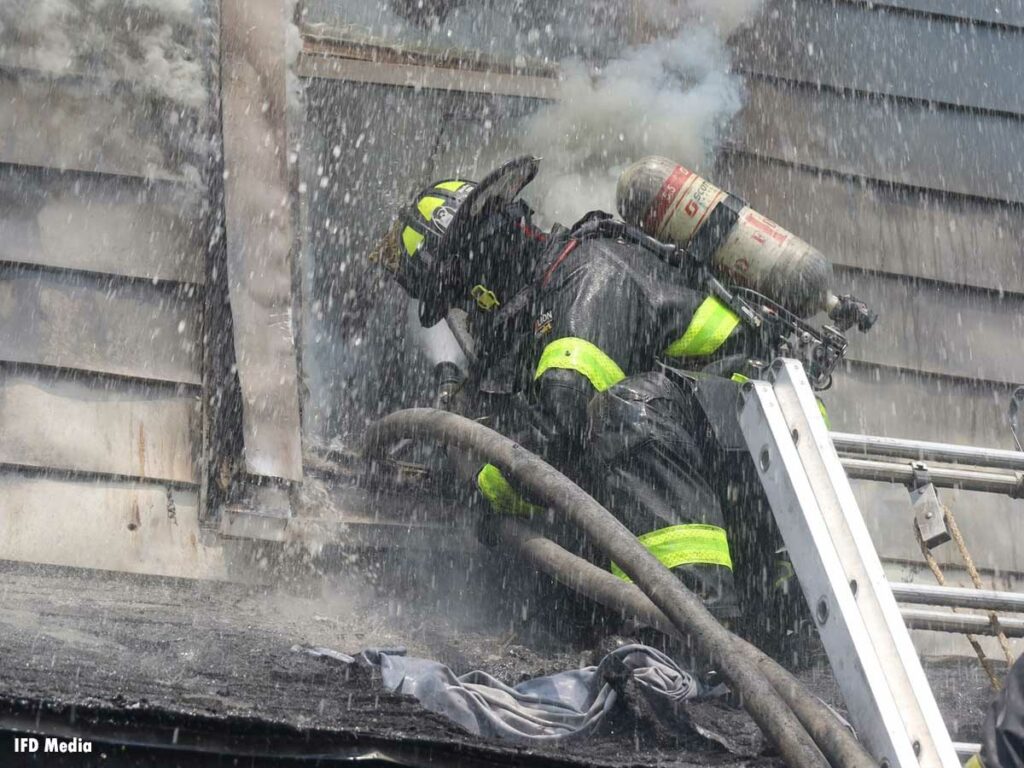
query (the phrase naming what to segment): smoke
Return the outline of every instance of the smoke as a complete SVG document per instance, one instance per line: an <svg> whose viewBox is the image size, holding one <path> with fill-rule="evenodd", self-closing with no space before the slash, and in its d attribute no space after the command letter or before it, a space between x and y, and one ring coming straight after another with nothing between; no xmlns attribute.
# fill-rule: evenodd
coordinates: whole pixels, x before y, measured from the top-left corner
<svg viewBox="0 0 1024 768"><path fill-rule="evenodd" d="M182 107L201 109L207 104L207 90L200 56L198 10L191 0L3 0L0 4L0 61L53 74L98 76L108 80L124 80L143 92L167 99Z"/></svg>
<svg viewBox="0 0 1024 768"><path fill-rule="evenodd" d="M545 217L568 224L591 209L615 210L615 183L624 166L648 154L661 154L698 169L710 160L722 130L743 105L742 78L729 73L730 57L724 38L758 10L761 0L672 2L668 0L644 0L626 28L649 41L629 47L600 67L576 59L563 62L559 100L538 112L523 124L520 148L545 159L533 192L534 203Z"/></svg>

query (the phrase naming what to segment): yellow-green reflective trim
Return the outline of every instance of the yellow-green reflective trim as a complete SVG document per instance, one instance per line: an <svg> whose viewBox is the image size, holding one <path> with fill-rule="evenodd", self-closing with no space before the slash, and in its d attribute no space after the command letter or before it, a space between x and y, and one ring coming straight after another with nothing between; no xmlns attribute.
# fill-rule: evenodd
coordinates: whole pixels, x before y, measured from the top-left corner
<svg viewBox="0 0 1024 768"><path fill-rule="evenodd" d="M457 191L467 183L465 181L457 180L452 180L450 181L442 182L435 185L435 188L441 189L447 191Z"/></svg>
<svg viewBox="0 0 1024 768"><path fill-rule="evenodd" d="M964 768L985 768L979 754L974 754L976 755L971 756L964 765Z"/></svg>
<svg viewBox="0 0 1024 768"><path fill-rule="evenodd" d="M777 559L775 562L775 577L773 584L773 589L781 589L789 580L795 576L795 571L791 562L787 559Z"/></svg>
<svg viewBox="0 0 1024 768"><path fill-rule="evenodd" d="M736 383L743 384L752 380L748 377L738 372L731 375L730 380Z"/></svg>
<svg viewBox="0 0 1024 768"><path fill-rule="evenodd" d="M818 408L828 429L831 429L830 419L827 412L825 404L821 398L816 397Z"/></svg>
<svg viewBox="0 0 1024 768"><path fill-rule="evenodd" d="M424 240L424 235L409 227L405 227L402 232L402 239L405 250L409 256L413 256L416 252Z"/></svg>
<svg viewBox="0 0 1024 768"><path fill-rule="evenodd" d="M652 531L636 538L664 565L670 569L686 564L703 564L724 566L732 570L732 565L726 531L720 527L706 524L682 524ZM613 562L610 569L614 575L626 581L632 580Z"/></svg>
<svg viewBox="0 0 1024 768"><path fill-rule="evenodd" d="M541 507L531 504L523 499L512 487L504 477L498 468L492 464L486 464L477 475L477 486L489 503L494 511L500 514L507 514L523 516L528 516L544 511Z"/></svg>
<svg viewBox="0 0 1024 768"><path fill-rule="evenodd" d="M434 211L439 207L444 204L445 200L440 197L436 197L427 195L421 198L417 203L417 208L423 217L428 221L432 220Z"/></svg>
<svg viewBox="0 0 1024 768"><path fill-rule="evenodd" d="M563 337L548 344L542 352L538 366L533 379L538 379L548 370L553 368L571 370L581 374L587 378L597 391L604 391L625 378L624 372L612 359L598 347L590 342L576 337Z"/></svg>
<svg viewBox="0 0 1024 768"><path fill-rule="evenodd" d="M695 357L711 355L722 345L740 322L739 316L717 298L712 296L705 299L695 313L683 336L668 346L664 351L665 355L671 357Z"/></svg>

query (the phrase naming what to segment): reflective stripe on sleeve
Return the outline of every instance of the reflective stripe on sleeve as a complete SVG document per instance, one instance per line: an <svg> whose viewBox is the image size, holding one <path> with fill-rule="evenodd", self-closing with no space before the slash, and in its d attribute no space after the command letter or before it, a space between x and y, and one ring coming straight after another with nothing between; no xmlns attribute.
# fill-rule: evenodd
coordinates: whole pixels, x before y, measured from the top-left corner
<svg viewBox="0 0 1024 768"><path fill-rule="evenodd" d="M732 563L729 551L726 531L720 527L706 524L682 524L656 530L636 537L663 565L670 569L686 564L702 564L723 566L732 570ZM632 580L613 562L610 569L614 575L626 581Z"/></svg>
<svg viewBox="0 0 1024 768"><path fill-rule="evenodd" d="M739 323L739 316L716 297L710 296L704 300L695 313L683 336L672 343L665 349L663 354L670 357L695 357L711 355L719 349Z"/></svg>
<svg viewBox="0 0 1024 768"><path fill-rule="evenodd" d="M490 504L493 510L500 514L527 516L543 511L543 508L525 501L512 487L497 467L492 464L486 464L477 475L477 484L478 488Z"/></svg>
<svg viewBox="0 0 1024 768"><path fill-rule="evenodd" d="M538 380L547 370L554 368L574 371L586 377L597 391L602 392L625 378L624 372L612 359L597 346L583 339L574 337L565 337L549 343L542 352L538 366L533 379Z"/></svg>

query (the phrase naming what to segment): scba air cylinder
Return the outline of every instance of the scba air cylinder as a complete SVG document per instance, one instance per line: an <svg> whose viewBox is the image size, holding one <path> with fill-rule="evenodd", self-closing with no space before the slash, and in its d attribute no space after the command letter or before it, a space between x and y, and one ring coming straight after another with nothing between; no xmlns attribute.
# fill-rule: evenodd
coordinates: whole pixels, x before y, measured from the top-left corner
<svg viewBox="0 0 1024 768"><path fill-rule="evenodd" d="M684 247L695 256L708 258L714 272L724 280L762 293L801 317L832 309L837 301L829 289L832 282L832 266L821 252L697 174L666 158L651 156L631 165L620 176L617 188L617 206L624 220L660 240Z"/></svg>

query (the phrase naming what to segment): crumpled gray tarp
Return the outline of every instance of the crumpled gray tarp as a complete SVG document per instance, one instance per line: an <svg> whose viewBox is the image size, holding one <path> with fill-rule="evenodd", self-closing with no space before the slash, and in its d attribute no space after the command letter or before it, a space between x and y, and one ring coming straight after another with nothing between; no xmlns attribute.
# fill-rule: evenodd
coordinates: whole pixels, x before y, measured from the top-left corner
<svg viewBox="0 0 1024 768"><path fill-rule="evenodd" d="M599 665L532 679L510 687L484 672L474 671L457 677L447 666L435 661L406 656L400 651L365 650L355 661L379 669L384 687L389 691L413 696L428 710L444 715L474 734L526 743L558 740L593 732L615 705L622 682L631 677L636 689L656 712L668 719L686 717L679 704L702 693L695 678L658 650L644 645L634 644L620 647L604 657Z"/></svg>

